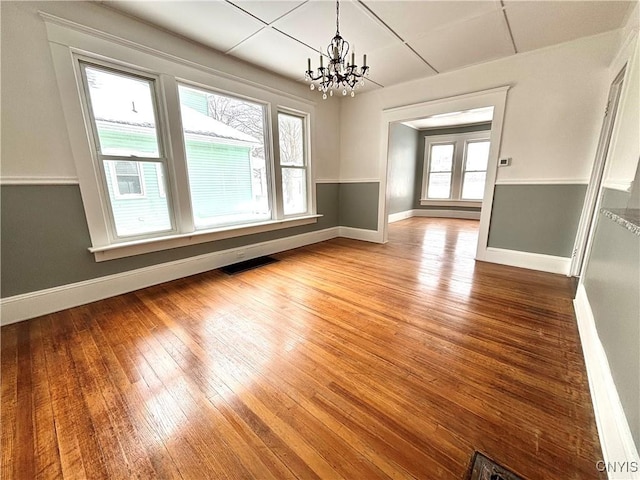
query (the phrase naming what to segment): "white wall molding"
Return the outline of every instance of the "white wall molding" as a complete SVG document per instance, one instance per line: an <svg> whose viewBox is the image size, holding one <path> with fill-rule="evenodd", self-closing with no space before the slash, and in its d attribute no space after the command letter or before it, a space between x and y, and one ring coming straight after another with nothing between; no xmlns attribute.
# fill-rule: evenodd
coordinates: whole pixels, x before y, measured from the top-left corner
<svg viewBox="0 0 640 480"><path fill-rule="evenodd" d="M414 215L414 210L405 210L407 211L398 212L393 214L389 214L388 217L388 223L392 223L396 222L413 217Z"/></svg>
<svg viewBox="0 0 640 480"><path fill-rule="evenodd" d="M339 183L379 183L381 179L377 178L353 178L351 179L341 179L340 178Z"/></svg>
<svg viewBox="0 0 640 480"><path fill-rule="evenodd" d="M383 243L382 232L377 230L369 230L350 227L340 226L339 229L339 236L341 237L370 242L379 243Z"/></svg>
<svg viewBox="0 0 640 480"><path fill-rule="evenodd" d="M415 209L412 216L419 217L448 218L463 219L480 220L480 211L473 211L437 209Z"/></svg>
<svg viewBox="0 0 640 480"><path fill-rule="evenodd" d="M325 184L336 183L340 183L340 180L338 179L316 179L315 178L314 183L319 184Z"/></svg>
<svg viewBox="0 0 640 480"><path fill-rule="evenodd" d="M627 179L609 179L603 182L603 187L609 189L616 190L628 193L632 187L632 182Z"/></svg>
<svg viewBox="0 0 640 480"><path fill-rule="evenodd" d="M598 335L593 314L584 285L580 283L574 302L574 306L587 372L592 401L605 464L618 465L622 462L635 463L636 467L640 465L640 457L634 443L633 438L616 389L605 352ZM628 471L607 472L610 480L635 480L640 479L640 472Z"/></svg>
<svg viewBox="0 0 640 480"><path fill-rule="evenodd" d="M338 236L342 227L333 227L326 229L221 251L215 252L89 280L0 299L0 325L5 325L133 291L139 289L229 265L240 261L280 252L331 239Z"/></svg>
<svg viewBox="0 0 640 480"><path fill-rule="evenodd" d="M77 177L67 176L4 176L0 178L0 185L78 185L79 181Z"/></svg>
<svg viewBox="0 0 640 480"><path fill-rule="evenodd" d="M500 264L552 273L567 275L569 274L571 259L567 257L562 257L504 249L492 247L488 247L483 251L478 253L477 260Z"/></svg>
<svg viewBox="0 0 640 480"><path fill-rule="evenodd" d="M547 178L545 179L499 179L496 181L496 185L567 185L582 184L586 185L590 182L588 178L581 179L551 178Z"/></svg>

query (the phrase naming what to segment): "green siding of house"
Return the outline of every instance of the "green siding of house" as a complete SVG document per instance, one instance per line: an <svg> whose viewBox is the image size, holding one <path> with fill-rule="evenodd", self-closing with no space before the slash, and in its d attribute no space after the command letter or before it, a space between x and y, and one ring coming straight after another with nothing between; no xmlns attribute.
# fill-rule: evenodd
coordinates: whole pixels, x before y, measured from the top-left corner
<svg viewBox="0 0 640 480"><path fill-rule="evenodd" d="M249 146L220 144L212 140L196 140L187 138L185 142L193 212L196 223L207 223L207 219L228 215L251 214L253 209L252 172ZM171 229L171 224L165 189L160 184L165 176L156 171L163 167L153 162L140 162L144 195L136 198L119 198L114 189L114 177L105 161L105 175L118 234L122 236ZM140 131L127 131L118 126L101 124L98 128L103 150L112 149L134 149L141 152L153 152L156 147L155 134L151 128L148 132Z"/></svg>

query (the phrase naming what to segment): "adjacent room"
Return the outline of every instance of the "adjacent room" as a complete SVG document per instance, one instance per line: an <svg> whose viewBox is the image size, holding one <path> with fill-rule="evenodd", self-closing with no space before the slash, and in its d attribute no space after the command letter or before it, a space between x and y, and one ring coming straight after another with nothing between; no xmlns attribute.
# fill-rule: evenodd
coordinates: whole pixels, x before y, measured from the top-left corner
<svg viewBox="0 0 640 480"><path fill-rule="evenodd" d="M537 480L640 479L640 9L635 1L391 0L242 0L168 1L0 1L1 70L0 259L0 477L8 479L71 478Z"/></svg>

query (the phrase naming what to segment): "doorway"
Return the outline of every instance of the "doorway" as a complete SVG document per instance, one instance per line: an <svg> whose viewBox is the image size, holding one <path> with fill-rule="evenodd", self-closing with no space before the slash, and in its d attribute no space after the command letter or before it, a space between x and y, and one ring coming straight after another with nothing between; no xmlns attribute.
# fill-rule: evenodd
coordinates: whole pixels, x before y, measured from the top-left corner
<svg viewBox="0 0 640 480"><path fill-rule="evenodd" d="M388 218L391 199L388 188L390 171L389 152L389 135L392 124L400 122L412 122L427 118L445 118L462 112L479 111L491 109L491 126L489 132L489 149L485 177L484 193L482 197L479 217L480 221L478 239L476 249L476 260L485 260L487 251L488 235L494 189L497 172L498 161L508 86L493 89L411 105L387 109L383 111L382 132L383 146L382 150L381 167L382 171L380 189L379 224L383 226L383 242L388 241Z"/></svg>

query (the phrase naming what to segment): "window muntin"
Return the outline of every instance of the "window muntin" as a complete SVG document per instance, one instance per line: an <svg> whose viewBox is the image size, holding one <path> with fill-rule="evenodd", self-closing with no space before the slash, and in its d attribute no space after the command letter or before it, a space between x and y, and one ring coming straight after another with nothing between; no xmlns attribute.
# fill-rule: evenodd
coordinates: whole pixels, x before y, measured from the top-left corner
<svg viewBox="0 0 640 480"><path fill-rule="evenodd" d="M184 85L178 86L193 219L196 229L201 229L262 221L272 219L270 192L265 143L265 128L266 108L261 104Z"/></svg>
<svg viewBox="0 0 640 480"><path fill-rule="evenodd" d="M461 198L464 200L482 200L484 195L484 191L489 154L490 144L489 140L481 140L479 141L470 141L466 142L464 165L464 171L462 181L462 191Z"/></svg>
<svg viewBox="0 0 640 480"><path fill-rule="evenodd" d="M80 61L86 101L97 158L99 162L103 188L109 201L107 206L111 235L114 241L167 234L174 231L172 209L167 199L165 182L166 160L162 155L163 150L158 127L156 101L156 80L131 73L115 70L105 66Z"/></svg>
<svg viewBox="0 0 640 480"><path fill-rule="evenodd" d="M434 144L430 145L429 154L429 168L427 194L428 199L448 199L451 195L451 186L455 146L454 142L445 144Z"/></svg>
<svg viewBox="0 0 640 480"><path fill-rule="evenodd" d="M283 208L284 215L296 215L306 213L308 209L308 194L307 187L308 179L305 142L305 119L299 116L278 111L278 126L280 161L282 178Z"/></svg>

